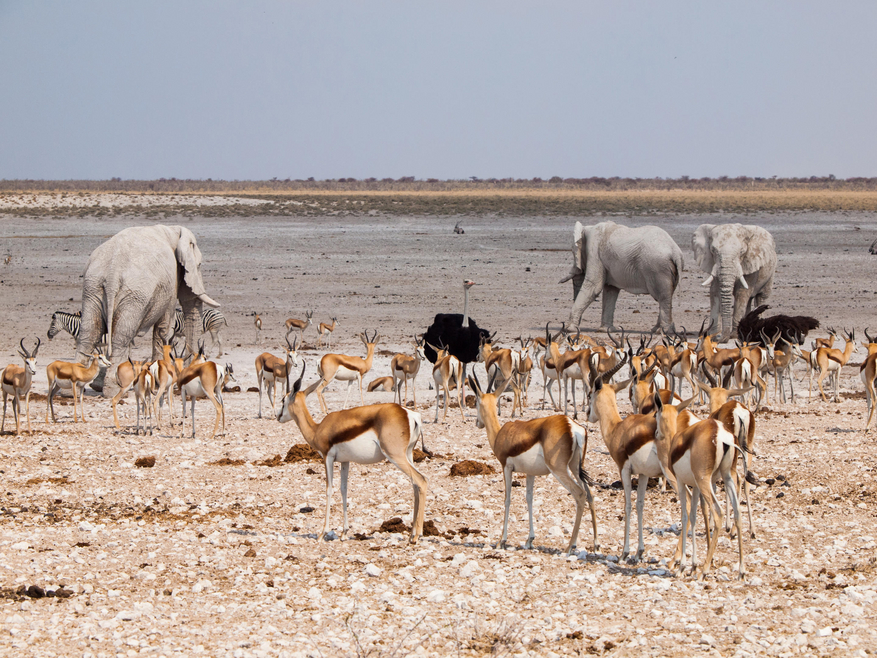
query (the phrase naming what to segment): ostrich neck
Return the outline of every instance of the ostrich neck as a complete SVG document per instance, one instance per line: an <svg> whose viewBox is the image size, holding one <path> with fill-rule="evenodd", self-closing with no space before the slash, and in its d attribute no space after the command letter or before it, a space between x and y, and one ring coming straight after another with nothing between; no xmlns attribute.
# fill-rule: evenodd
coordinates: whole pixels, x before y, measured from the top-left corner
<svg viewBox="0 0 877 658"><path fill-rule="evenodd" d="M462 328L469 328L468 308L469 302L469 289L465 287L464 292L464 304L463 315Z"/></svg>

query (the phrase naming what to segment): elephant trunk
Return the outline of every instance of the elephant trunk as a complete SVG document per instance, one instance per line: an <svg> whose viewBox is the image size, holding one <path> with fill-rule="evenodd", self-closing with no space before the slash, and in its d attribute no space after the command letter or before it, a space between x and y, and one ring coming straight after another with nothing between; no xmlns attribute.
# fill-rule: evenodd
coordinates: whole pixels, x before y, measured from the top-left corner
<svg viewBox="0 0 877 658"><path fill-rule="evenodd" d="M737 278L737 268L733 266L722 266L719 273L720 293L720 308L722 320L722 340L726 341L730 339L735 329L733 325L734 313L734 289Z"/></svg>

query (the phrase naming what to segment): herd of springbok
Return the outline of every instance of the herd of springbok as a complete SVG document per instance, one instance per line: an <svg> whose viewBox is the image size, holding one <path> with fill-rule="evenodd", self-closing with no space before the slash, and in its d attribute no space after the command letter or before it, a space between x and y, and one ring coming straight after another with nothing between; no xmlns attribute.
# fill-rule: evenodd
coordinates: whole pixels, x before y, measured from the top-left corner
<svg viewBox="0 0 877 658"><path fill-rule="evenodd" d="M856 351L855 331L843 331L844 348L834 347L840 336L834 329L804 350L803 336L761 335L760 340L723 349L703 327L693 343L680 334L640 337L638 348L609 331L610 346L564 327L553 333L546 324L545 335L532 339L519 338L517 348L497 348L491 336L483 338L479 356L486 374L485 386L442 346L427 345L437 353L430 387L435 389L435 423L446 422L449 406L457 405L463 422L467 422L466 384L474 394L476 427L485 429L489 444L502 467L505 487L504 519L500 547L506 544L514 472L525 474L529 527L526 549L534 545L533 493L535 476L552 474L575 500L576 516L566 554L573 553L586 503L591 513L594 551L598 549L595 502L586 466L589 429L576 421L581 410L598 429L617 468L624 491L624 540L620 559L639 560L643 557L643 510L649 478L662 478L678 494L682 523L671 567L682 569L690 533L692 571L707 576L723 528L737 536L740 578L745 577L741 499L746 501L749 537L756 538L748 495L758 480L751 469L755 448L755 414L770 398L769 376L773 376L776 400L795 402L793 365L800 360L806 367L812 401L814 377L821 401L829 401L822 383L828 380L833 400L839 400L839 375ZM294 420L306 442L323 457L327 479L326 515L320 539L329 533L334 463L340 463L343 520L341 538L347 534L347 483L349 463L369 464L389 460L411 480L415 496L411 543L416 543L423 533L427 480L414 465L414 447L423 436L415 385L427 343L414 335L411 352L394 354L390 361L390 376L376 379L367 389L394 391L394 403L364 405L363 378L372 368L379 332L358 334L366 352L364 357L327 352L318 360L316 381L302 389L306 365L299 350L314 313L308 310L305 320L287 319L284 354L260 353L255 362L259 393L258 418L262 417L264 389L278 422ZM209 398L216 412L212 438L225 426L224 389L234 378L233 366L206 359L202 343L196 353L165 341L161 360L126 360L114 370L119 392L112 398L113 424L121 431L116 405L133 390L137 408L136 434L150 432L161 428L163 407L173 428L176 392L182 401L181 435L185 432L186 400L191 400L191 435L195 436L195 399ZM46 423L57 421L52 398L62 388L73 394L73 422L85 421L84 390L111 361L99 350L87 356L87 363L55 361L47 365ZM31 432L30 399L40 340L29 350L21 339L19 353L23 363L8 365L2 372L3 430L10 396L17 435L21 432L23 410L27 432ZM510 418L525 414L533 369L542 373L543 390L539 411L549 398L553 414L528 420L501 421L501 403L507 390L512 394ZM877 399L877 340L865 330L867 356L859 368L868 408L865 432L870 428ZM330 412L322 392L334 379L348 384L342 410ZM696 568L696 511L701 503L708 546L704 564ZM637 482L637 549L631 553L630 526L634 477ZM331 323L318 324L319 344L326 345L339 324L334 316ZM323 417L318 423L308 410L305 398L315 390ZM621 417L617 395L627 389L633 413ZM346 408L354 381L358 384L361 405ZM724 512L715 488L720 479L727 499ZM255 313L256 343L261 343L262 318ZM276 405L276 385L282 386L282 402ZM626 365L628 378L617 381Z"/></svg>

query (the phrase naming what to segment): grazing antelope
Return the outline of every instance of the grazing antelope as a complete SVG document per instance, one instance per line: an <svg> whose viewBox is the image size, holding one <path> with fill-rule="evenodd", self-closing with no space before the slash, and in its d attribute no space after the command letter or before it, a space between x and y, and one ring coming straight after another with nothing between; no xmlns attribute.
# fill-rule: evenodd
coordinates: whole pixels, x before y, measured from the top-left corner
<svg viewBox="0 0 877 658"><path fill-rule="evenodd" d="M266 352L261 354L255 359L255 366L259 391L259 408L258 417L262 419L262 398L263 386L267 393L272 407L272 416L276 413L275 398L278 380L283 383L283 396L289 392L289 375L294 367L298 367L299 359L297 353L297 337L291 344L287 335L286 339L285 360Z"/></svg>
<svg viewBox="0 0 877 658"><path fill-rule="evenodd" d="M16 426L15 435L20 434L21 397L25 396L25 415L27 423L27 431L32 434L29 412L29 402L33 375L36 374L36 359L40 343L39 337L31 353L23 346L23 337L20 342L20 349L19 354L23 360L25 366L9 365L0 373L0 388L2 388L3 402L3 418L0 424L0 432L4 431L7 403L7 397L12 394L13 413Z"/></svg>
<svg viewBox="0 0 877 658"><path fill-rule="evenodd" d="M821 347L816 350L815 362L820 371L817 380L817 385L823 400L828 401L821 384L826 377L830 375L830 383L833 383L834 395L834 400L839 402L839 375L843 366L847 364L855 348L855 329L848 333L844 330L846 343L843 351L838 349Z"/></svg>
<svg viewBox="0 0 877 658"><path fill-rule="evenodd" d="M77 396L79 400L79 409L81 410L82 422L86 422L84 412L84 389L98 374L100 366L110 367L111 363L101 351L98 350L89 355L89 365L59 361L54 361L47 366L48 387L46 421L48 423L50 411L53 422L57 422L53 407L53 398L56 392L61 389L72 389L74 404L73 422L77 422Z"/></svg>
<svg viewBox="0 0 877 658"><path fill-rule="evenodd" d="M875 389L875 380L877 380L877 337L870 337L866 327L865 331L866 341L862 343L867 350L868 354L866 358L860 366L860 378L862 379L865 389L868 414L864 431L868 432L874 413L875 403L877 403L877 389Z"/></svg>
<svg viewBox="0 0 877 658"><path fill-rule="evenodd" d="M181 428L181 437L185 432L185 408L187 397L191 399L191 406L192 438L195 438L195 425L194 412L196 399L207 397L213 404L216 411L216 418L211 439L215 437L221 420L224 434L225 428L224 404L222 396L223 385L229 381L236 381L233 372L233 368L231 364L222 365L212 361L207 361L202 363L194 363L185 368L178 376L178 380L184 413Z"/></svg>
<svg viewBox="0 0 877 658"><path fill-rule="evenodd" d="M584 467L588 436L587 429L575 423L563 414L525 421L510 421L501 426L497 412L498 399L507 385L507 380L492 393L483 393L476 378L469 377L469 386L475 391L477 410L477 427L485 429L492 450L502 466L505 486L505 497L503 531L497 548L506 548L513 476L516 471L526 473L526 497L529 514L529 534L524 547L531 550L535 536L533 513L533 492L535 477L551 474L575 498L576 516L567 552L568 557L575 549L582 516L586 501L590 507L593 530L594 553L598 550L597 537L597 523L593 496L589 486L590 481Z"/></svg>
<svg viewBox="0 0 877 658"><path fill-rule="evenodd" d="M518 376L520 363L520 353L508 348L492 349L492 338L483 341L481 349L481 355L484 362L489 381L505 381L511 385L514 397L511 417L514 418L518 409L523 413L523 408ZM497 399L499 412L501 415L501 395Z"/></svg>
<svg viewBox="0 0 877 658"><path fill-rule="evenodd" d="M347 484L350 463L373 464L388 460L411 480L414 490L414 513L410 541L413 545L422 536L428 480L413 466L413 451L418 439L422 434L421 414L406 409L394 403L369 405L330 413L319 423L315 422L306 406L306 397L323 382L322 378L304 391L300 390L306 364L303 364L301 374L284 400L276 418L282 423L294 420L306 442L323 457L327 480L326 511L324 524L317 541L322 540L328 532L333 485L334 463L340 462L343 527L340 539L345 540L349 528L347 516Z"/></svg>
<svg viewBox="0 0 877 658"><path fill-rule="evenodd" d="M144 369L144 365L148 368L152 365L147 363L142 360L132 361L129 356L128 360L122 363L117 367L115 375L116 381L121 390L113 397L111 403L114 423L117 430L121 430L117 415L117 406L120 400L124 398L135 384L140 373ZM137 413L137 424L139 429L140 405L140 398L136 397Z"/></svg>
<svg viewBox="0 0 877 658"><path fill-rule="evenodd" d="M254 313L255 316L254 321L256 336L255 344L259 345L262 344L262 320L259 314Z"/></svg>
<svg viewBox="0 0 877 658"><path fill-rule="evenodd" d="M447 348L443 345L437 347L427 344L437 353L437 357L432 374L436 392L436 411L434 423L438 423L439 407L439 396L442 392L444 399L444 409L443 422L447 423L447 411L449 404L451 388L456 389L458 394L458 405L461 411L461 417L464 423L466 422L464 407L464 389L462 375L462 363L455 357L449 354Z"/></svg>
<svg viewBox="0 0 877 658"><path fill-rule="evenodd" d="M332 321L331 325L326 323L320 323L318 327L318 347L323 345L329 349L331 349L331 337L338 324L339 324L336 317L331 317Z"/></svg>
<svg viewBox="0 0 877 658"><path fill-rule="evenodd" d="M416 411L416 385L415 380L421 366L421 362L425 357L423 339L415 336L414 341L415 350L413 355L395 354L392 359L390 366L393 380L394 396L394 403L396 399L398 393L399 404L407 405L408 383L409 378L412 382L412 391L414 408ZM404 381L405 391L405 397L403 403L400 380Z"/></svg>
<svg viewBox="0 0 877 658"><path fill-rule="evenodd" d="M371 369L376 345L380 339L376 329L374 335L370 340L367 333L361 333L360 338L366 348L367 353L365 358L330 353L322 356L317 370L322 378L316 389L322 412L329 413L322 393L326 386L334 379L348 383L345 401L342 408L345 409L349 398L350 390L354 381L358 382L361 398L361 404L364 404L362 377Z"/></svg>
<svg viewBox="0 0 877 658"><path fill-rule="evenodd" d="M627 354L624 359L613 368L594 378L590 401L589 422L600 424L601 434L609 452L619 471L624 490L625 505L624 518L624 544L621 559L627 559L629 552L632 475L638 475L637 504L638 528L638 547L634 559L638 561L644 552L643 529L643 510L648 479L657 478L663 475L654 444L655 439L656 423L654 415L631 414L622 420L617 408L616 393L627 386L627 382L616 384L606 383L627 361Z"/></svg>
<svg viewBox="0 0 877 658"><path fill-rule="evenodd" d="M380 377L373 380L368 384L366 392L373 392L379 389L387 392L391 391L395 391L395 382L393 377L387 376L383 377Z"/></svg>
<svg viewBox="0 0 877 658"><path fill-rule="evenodd" d="M676 491L682 508L682 525L676 553L671 564L682 567L689 524L692 530L692 570L696 570L696 534L694 530L698 500L702 497L709 502L713 534L709 537L710 527L706 526L710 545L698 580L703 580L710 570L722 522L722 510L715 492L715 483L721 477L733 510L738 542L739 562L739 577L743 580L745 573L742 542L742 534L736 485L731 476L738 452L748 453L745 434L739 435L740 445L736 443L736 437L728 431L723 423L714 418L701 421L681 430L677 428L677 406L664 404L657 394L654 399L657 420L656 443L658 457L666 477ZM745 457L743 461L747 480L754 479L748 472ZM688 486L694 489L689 496Z"/></svg>
<svg viewBox="0 0 877 658"><path fill-rule="evenodd" d="M306 328L312 324L312 318L314 311L306 311L306 319L304 320L290 318L286 320L285 324L287 331L287 335L294 330L299 330L300 334L300 342L303 348L304 346L303 333Z"/></svg>

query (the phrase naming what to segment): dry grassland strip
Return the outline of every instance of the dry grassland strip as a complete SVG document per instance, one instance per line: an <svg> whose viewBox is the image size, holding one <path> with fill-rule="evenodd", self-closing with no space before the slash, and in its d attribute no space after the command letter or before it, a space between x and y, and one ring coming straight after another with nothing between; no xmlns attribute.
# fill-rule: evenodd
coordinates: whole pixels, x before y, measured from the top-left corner
<svg viewBox="0 0 877 658"><path fill-rule="evenodd" d="M22 203L0 207L0 214L19 216L108 216L133 215L155 218L174 215L212 217L269 216L358 216L369 215L398 216L424 215L441 216L573 216L725 212L742 214L772 212L877 212L877 190L790 189L770 190L618 190L462 188L443 190L404 189L343 191L327 189L216 191L206 193L177 193L171 201L165 193L153 203L142 201L150 193L124 192L123 196L137 197L137 204L98 205L102 193L89 192L54 195L52 202L38 201L47 193L38 191ZM196 206L195 199L207 195L214 197L233 197L222 203ZM93 204L67 204L64 199L74 194L95 199ZM0 198L14 196L5 192ZM265 201L254 205L251 200ZM246 199L249 203L235 202Z"/></svg>

